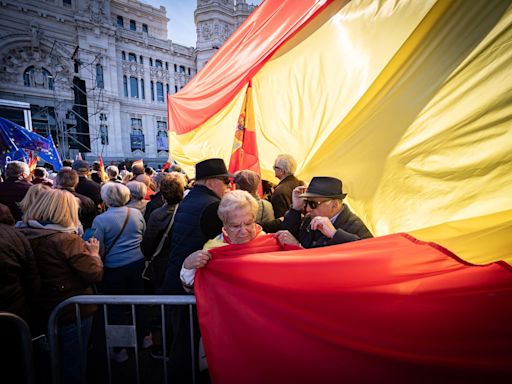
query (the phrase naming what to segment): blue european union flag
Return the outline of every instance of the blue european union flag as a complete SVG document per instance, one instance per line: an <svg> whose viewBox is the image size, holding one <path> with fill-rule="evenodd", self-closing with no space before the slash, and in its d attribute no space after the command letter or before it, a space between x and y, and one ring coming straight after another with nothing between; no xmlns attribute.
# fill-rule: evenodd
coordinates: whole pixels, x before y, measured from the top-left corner
<svg viewBox="0 0 512 384"><path fill-rule="evenodd" d="M38 156L44 161L52 165L57 172L62 167L62 163L51 136L47 139L16 124L6 119L0 117L0 162L5 163L12 160L23 160L27 161L28 157L24 150L32 150L38 152Z"/></svg>
<svg viewBox="0 0 512 384"><path fill-rule="evenodd" d="M54 170L58 172L62 167L62 162L59 154L54 144L51 134L49 133L47 141L48 145L48 149L44 149L40 150L38 154L39 158L47 163L51 164L53 166Z"/></svg>

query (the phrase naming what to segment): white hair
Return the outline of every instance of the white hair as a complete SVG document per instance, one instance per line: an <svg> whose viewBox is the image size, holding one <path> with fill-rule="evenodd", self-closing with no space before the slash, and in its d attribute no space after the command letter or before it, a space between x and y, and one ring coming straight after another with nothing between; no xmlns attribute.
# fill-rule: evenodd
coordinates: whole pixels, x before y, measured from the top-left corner
<svg viewBox="0 0 512 384"><path fill-rule="evenodd" d="M249 192L242 190L235 190L226 193L223 197L219 205L218 211L218 215L224 225L229 224L229 216L231 212L234 212L245 208L249 208L254 219L255 219L257 214L258 208L258 204L256 200Z"/></svg>
<svg viewBox="0 0 512 384"><path fill-rule="evenodd" d="M141 182L137 181L131 181L126 184L126 186L130 192L133 200L141 200L145 198L147 192L147 188L145 184Z"/></svg>
<svg viewBox="0 0 512 384"><path fill-rule="evenodd" d="M120 207L126 205L130 199L130 190L123 184L110 182L102 185L101 190L101 197L102 199L108 207Z"/></svg>
<svg viewBox="0 0 512 384"><path fill-rule="evenodd" d="M275 164L287 175L293 175L295 172L297 167L297 163L296 161L291 155L287 154L280 154L276 157Z"/></svg>

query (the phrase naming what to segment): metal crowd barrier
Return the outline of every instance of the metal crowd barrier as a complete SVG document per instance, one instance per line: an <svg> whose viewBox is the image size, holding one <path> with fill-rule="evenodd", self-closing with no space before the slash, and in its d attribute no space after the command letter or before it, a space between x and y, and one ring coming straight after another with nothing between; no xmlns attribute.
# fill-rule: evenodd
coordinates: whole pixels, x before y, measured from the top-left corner
<svg viewBox="0 0 512 384"><path fill-rule="evenodd" d="M63 308L69 305L74 305L77 323L80 357L82 362L81 366L82 370L81 375L82 383L86 383L86 366L83 352L82 337L80 323L80 304L91 304L102 305L106 339L105 344L107 360L108 382L112 384L112 369L109 354L110 349L114 347L135 347L136 383L140 383L139 347L137 339L137 325L135 313L135 305L160 305L160 317L162 328L162 337L163 357L167 356L167 327L165 306L188 306L189 308L192 372L193 383L196 383L194 335L193 307L196 303L194 295L171 295L167 296L151 295L85 295L72 297L59 304L52 312L49 319L48 334L50 349L52 380L54 384L60 384L60 357L58 345L58 320ZM132 321L131 325L108 324L108 305L129 305L131 309ZM163 367L164 375L164 383L168 383L168 365L164 359Z"/></svg>
<svg viewBox="0 0 512 384"><path fill-rule="evenodd" d="M35 380L33 358L32 342L30 329L25 321L17 315L7 312L0 312L0 323L10 323L15 327L19 335L19 344L21 351L21 358L19 361L22 365L22 372L15 372L16 375L20 374L23 375L23 381L28 384L34 384ZM13 378L9 373L3 370L2 375ZM3 341L2 348L11 347ZM2 324L2 329L7 329L3 326Z"/></svg>

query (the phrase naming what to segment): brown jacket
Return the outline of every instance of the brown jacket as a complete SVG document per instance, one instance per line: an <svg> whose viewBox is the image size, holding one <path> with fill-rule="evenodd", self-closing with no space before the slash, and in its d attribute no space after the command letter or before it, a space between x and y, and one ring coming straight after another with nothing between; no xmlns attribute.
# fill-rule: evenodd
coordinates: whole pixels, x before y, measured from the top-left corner
<svg viewBox="0 0 512 384"><path fill-rule="evenodd" d="M99 257L91 256L86 250L83 241L78 235L51 230L27 227L18 229L26 235L36 256L36 260L41 280L41 289L37 301L35 315L42 332L46 330L48 319L51 312L59 303L72 296L88 294L93 294L91 284L101 281L103 274L103 264ZM74 321L74 306L68 306L62 313L59 324L67 324ZM91 305L80 305L82 317L86 317L95 312L97 306Z"/></svg>
<svg viewBox="0 0 512 384"><path fill-rule="evenodd" d="M286 212L290 209L292 201L292 193L294 189L298 186L304 185L304 182L298 179L294 175L290 175L282 179L274 191L271 198L271 202L273 207L274 213L275 218L283 217Z"/></svg>
<svg viewBox="0 0 512 384"><path fill-rule="evenodd" d="M39 276L33 254L29 243L23 234L16 230L12 226L0 223L0 280L2 283L0 286L0 311L6 311L16 314L21 317L29 323L31 323L30 315L30 308L38 294L39 288Z"/></svg>

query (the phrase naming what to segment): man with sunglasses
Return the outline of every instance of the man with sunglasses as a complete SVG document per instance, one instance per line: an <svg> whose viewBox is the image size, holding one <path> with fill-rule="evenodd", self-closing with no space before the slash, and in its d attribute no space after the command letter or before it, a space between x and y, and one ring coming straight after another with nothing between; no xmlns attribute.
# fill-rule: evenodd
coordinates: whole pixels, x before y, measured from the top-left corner
<svg viewBox="0 0 512 384"><path fill-rule="evenodd" d="M296 187L292 194L292 207L286 214L282 226L283 230L276 233L277 239L283 244L289 244L300 245L305 248L313 248L344 243L373 237L361 219L351 212L348 206L344 204L343 199L347 196L342 191L342 181L333 177L314 177L308 187ZM306 214L302 220L302 212Z"/></svg>

